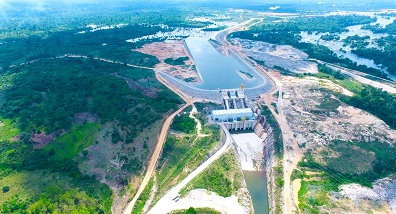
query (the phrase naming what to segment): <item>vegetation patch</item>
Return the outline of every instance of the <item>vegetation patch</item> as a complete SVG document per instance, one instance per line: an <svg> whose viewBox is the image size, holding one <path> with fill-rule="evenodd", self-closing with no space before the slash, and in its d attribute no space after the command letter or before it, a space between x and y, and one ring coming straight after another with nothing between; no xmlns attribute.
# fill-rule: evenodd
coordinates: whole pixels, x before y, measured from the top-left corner
<svg viewBox="0 0 396 214"><path fill-rule="evenodd" d="M100 124L94 123L89 123L81 125L74 125L69 132L63 135L52 142L41 148L46 150L50 153L53 158L58 159L73 159L77 154L81 152L92 144L96 138L96 134L100 127Z"/></svg>
<svg viewBox="0 0 396 214"><path fill-rule="evenodd" d="M302 179L300 189L298 193L299 204L299 208L302 213L318 214L321 212L320 211L319 207L324 206L335 206L330 203L330 194L327 192L319 188L318 187L317 185L320 185L323 181L319 181L310 182L303 180ZM316 188L315 187L314 185L316 185Z"/></svg>
<svg viewBox="0 0 396 214"><path fill-rule="evenodd" d="M189 209L185 210L176 210L169 213L170 214L219 214L222 212L219 212L213 209L209 208L196 208L190 207Z"/></svg>
<svg viewBox="0 0 396 214"><path fill-rule="evenodd" d="M356 92L354 96L350 97L342 96L340 99L344 102L350 105L361 109L369 112L376 116L382 120L387 124L394 129L396 129L396 96L380 89L375 88L371 86L365 85L360 91Z"/></svg>
<svg viewBox="0 0 396 214"><path fill-rule="evenodd" d="M165 59L164 62L170 65L184 65L185 63L185 61L189 60L189 57L187 56L185 57L180 57L176 59L170 58Z"/></svg>
<svg viewBox="0 0 396 214"><path fill-rule="evenodd" d="M186 195L190 191L194 189L205 189L209 191L214 192L221 196L225 197L229 197L232 195L236 195L237 191L240 189L243 176L239 168L238 161L235 155L234 150L230 150L224 154L217 160L210 165L207 169L202 172L181 190L180 195Z"/></svg>
<svg viewBox="0 0 396 214"><path fill-rule="evenodd" d="M183 113L175 116L171 126L171 130L183 132L188 134L192 134L196 132L195 128L196 128L197 123L196 122L193 118L190 118L188 113Z"/></svg>
<svg viewBox="0 0 396 214"><path fill-rule="evenodd" d="M196 169L201 162L213 149L220 139L221 134L219 128L220 127L208 127L208 136L202 137L197 137L197 135L187 136L178 138L174 136L168 136L163 148L163 150L159 159L157 167L157 176L158 190L154 200L157 201L171 186L185 178L192 170Z"/></svg>
<svg viewBox="0 0 396 214"><path fill-rule="evenodd" d="M252 79L254 77L251 73L240 70L237 71L246 76L250 79Z"/></svg>
<svg viewBox="0 0 396 214"><path fill-rule="evenodd" d="M298 164L301 167L305 167L316 170L321 170L325 172L324 176L326 179L326 189L329 190L338 191L338 187L343 184L353 183L357 183L368 187L372 187L372 182L396 172L396 147L387 143L379 142L347 142L338 140L331 142L328 146L329 150L318 150L314 151L308 150L304 160Z"/></svg>
<svg viewBox="0 0 396 214"><path fill-rule="evenodd" d="M0 116L0 141L7 141L16 136L22 133L20 129L18 128L17 124L10 119L2 119Z"/></svg>
<svg viewBox="0 0 396 214"><path fill-rule="evenodd" d="M279 157L279 158L283 157L283 139L281 130L278 123L273 115L266 105L260 105L261 111L261 115L265 117L270 125L273 131L274 141L274 145L275 155Z"/></svg>
<svg viewBox="0 0 396 214"><path fill-rule="evenodd" d="M57 212L58 213L110 213L110 209L112 202L112 192L106 185L101 183L90 177L82 175L79 171L75 162L70 160L63 160L57 161L51 160L47 151L34 149L33 146L18 142L12 143L13 144L1 142L0 145L0 187L9 186L9 191L5 193L1 193L0 201L1 207L0 206L1 213L42 213L43 209L51 213Z"/></svg>
<svg viewBox="0 0 396 214"><path fill-rule="evenodd" d="M282 206L281 208L283 198L282 197L282 193L284 184L283 175L283 167L282 160L280 157L279 159L276 163L276 164L273 168L272 172L275 179L275 184L272 186L274 186L275 206L274 213L279 214L283 213L282 212Z"/></svg>
<svg viewBox="0 0 396 214"><path fill-rule="evenodd" d="M320 104L316 106L316 107L320 109L332 111L336 111L337 109L341 104L342 103L338 100L330 97L332 96L328 94L326 94L323 98L319 99Z"/></svg>

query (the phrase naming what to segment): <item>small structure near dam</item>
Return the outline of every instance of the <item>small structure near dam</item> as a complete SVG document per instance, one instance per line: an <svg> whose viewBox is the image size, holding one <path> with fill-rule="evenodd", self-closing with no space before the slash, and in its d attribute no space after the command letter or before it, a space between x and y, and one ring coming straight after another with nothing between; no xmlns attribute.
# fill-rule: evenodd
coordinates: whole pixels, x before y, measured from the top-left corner
<svg viewBox="0 0 396 214"><path fill-rule="evenodd" d="M248 106L248 100L243 91L243 86L239 89L230 89L222 90L222 101L224 109L222 110L212 110L211 117L212 121L217 122L222 122L230 130L239 130L254 129L257 122L257 117L258 117L257 113L253 109ZM257 106L256 109L257 112Z"/></svg>

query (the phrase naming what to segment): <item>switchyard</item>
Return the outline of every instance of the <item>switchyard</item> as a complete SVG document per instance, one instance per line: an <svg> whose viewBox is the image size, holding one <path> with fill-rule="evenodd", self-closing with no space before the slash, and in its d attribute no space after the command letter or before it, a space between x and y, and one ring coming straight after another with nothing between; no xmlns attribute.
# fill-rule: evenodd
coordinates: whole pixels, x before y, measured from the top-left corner
<svg viewBox="0 0 396 214"><path fill-rule="evenodd" d="M243 91L243 87L237 89L226 89L221 91L222 97L223 110L213 110L211 114L211 119L215 122L222 122L230 130L241 130L254 129L257 122L257 117L258 117L257 113L253 109L249 107L248 100Z"/></svg>

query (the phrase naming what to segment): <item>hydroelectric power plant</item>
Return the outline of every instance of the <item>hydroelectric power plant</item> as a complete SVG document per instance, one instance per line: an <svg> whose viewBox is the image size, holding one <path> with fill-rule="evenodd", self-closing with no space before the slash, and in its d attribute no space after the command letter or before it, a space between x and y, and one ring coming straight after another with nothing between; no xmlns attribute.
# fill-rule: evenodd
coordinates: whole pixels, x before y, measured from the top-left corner
<svg viewBox="0 0 396 214"><path fill-rule="evenodd" d="M210 115L212 121L224 124L225 127L232 132L233 145L239 159L250 195L252 196L253 206L256 213L269 213L268 206L268 197L267 190L266 173L265 169L269 167L273 149L272 130L268 124L266 118L261 115L261 111L256 103L250 102L244 92L243 85L237 89L228 89L220 90L221 94L223 109L219 110L213 110Z"/></svg>
<svg viewBox="0 0 396 214"><path fill-rule="evenodd" d="M239 130L254 129L257 122L257 117L258 117L257 113L252 110L252 108L248 107L248 101L243 91L243 86L239 89L231 89L221 90L222 94L222 102L224 109L222 110L213 110L211 114L211 119L215 122L222 122L230 130Z"/></svg>

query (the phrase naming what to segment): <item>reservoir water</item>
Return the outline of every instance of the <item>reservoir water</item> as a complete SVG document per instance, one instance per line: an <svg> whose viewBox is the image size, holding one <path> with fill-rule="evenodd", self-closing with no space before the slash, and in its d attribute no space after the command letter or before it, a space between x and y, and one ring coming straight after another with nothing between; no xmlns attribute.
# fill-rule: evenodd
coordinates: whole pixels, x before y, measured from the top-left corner
<svg viewBox="0 0 396 214"><path fill-rule="evenodd" d="M226 56L222 56L212 45L208 40L217 33L208 33L201 37L188 37L185 41L192 57L194 59L197 68L203 80L203 84L196 84L195 86L202 89L212 90L221 89L239 88L243 84L247 88L258 86L260 82L257 77L247 81L242 78L236 70L248 72L255 76L257 75L249 70L246 65L242 65L237 59L230 55Z"/></svg>
<svg viewBox="0 0 396 214"><path fill-rule="evenodd" d="M267 189L267 184L266 175L264 171L243 171L243 172L250 195L252 199L254 209L256 214L268 214L269 212L268 200Z"/></svg>

